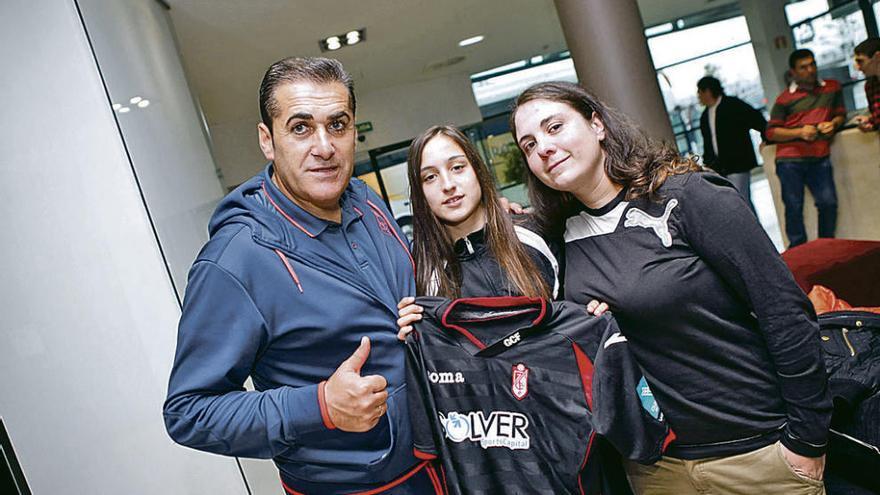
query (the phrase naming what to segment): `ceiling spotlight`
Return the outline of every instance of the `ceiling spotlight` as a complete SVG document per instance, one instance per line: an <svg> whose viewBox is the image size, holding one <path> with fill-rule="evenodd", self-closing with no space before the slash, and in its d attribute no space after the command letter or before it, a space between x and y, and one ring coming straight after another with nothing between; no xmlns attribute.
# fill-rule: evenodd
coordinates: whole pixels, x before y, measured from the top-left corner
<svg viewBox="0 0 880 495"><path fill-rule="evenodd" d="M530 58L530 63L534 65L534 64L538 64L542 62L544 58L543 56L539 55L538 56L534 56Z"/></svg>
<svg viewBox="0 0 880 495"><path fill-rule="evenodd" d="M480 35L462 40L459 43L459 47L463 47L475 44L480 42L484 40L484 36L483 35Z"/></svg>
<svg viewBox="0 0 880 495"><path fill-rule="evenodd" d="M138 96L134 96L129 100L131 104L136 104L142 100L142 97Z"/></svg>
<svg viewBox="0 0 880 495"><path fill-rule="evenodd" d="M342 47L341 42L339 36L331 36L326 39L325 42L328 50L336 50Z"/></svg>
<svg viewBox="0 0 880 495"><path fill-rule="evenodd" d="M119 114L120 113L127 113L131 110L130 108L126 106L123 106L118 109Z"/></svg>
<svg viewBox="0 0 880 495"><path fill-rule="evenodd" d="M365 28L361 28L359 29L350 30L343 34L339 34L327 37L319 40L318 43L322 52L338 50L344 46L349 46L366 41Z"/></svg>
<svg viewBox="0 0 880 495"><path fill-rule="evenodd" d="M148 106L149 106L150 102L148 99L142 99L136 103L139 108L144 108Z"/></svg>
<svg viewBox="0 0 880 495"><path fill-rule="evenodd" d="M112 106L113 110L119 110L122 106L122 104L118 103L114 103Z"/></svg>

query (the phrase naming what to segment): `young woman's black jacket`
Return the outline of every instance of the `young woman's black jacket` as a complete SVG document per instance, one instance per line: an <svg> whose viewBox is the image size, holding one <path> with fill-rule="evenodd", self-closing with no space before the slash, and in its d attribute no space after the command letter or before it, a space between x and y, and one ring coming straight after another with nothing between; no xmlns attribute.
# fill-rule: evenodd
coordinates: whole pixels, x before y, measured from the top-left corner
<svg viewBox="0 0 880 495"><path fill-rule="evenodd" d="M488 246L484 228L456 241L454 248L460 267L461 298L503 296L516 296L521 295L502 270ZM559 286L557 278L558 266L556 260L546 243L535 232L517 224L515 228L518 238L532 259L555 299Z"/></svg>

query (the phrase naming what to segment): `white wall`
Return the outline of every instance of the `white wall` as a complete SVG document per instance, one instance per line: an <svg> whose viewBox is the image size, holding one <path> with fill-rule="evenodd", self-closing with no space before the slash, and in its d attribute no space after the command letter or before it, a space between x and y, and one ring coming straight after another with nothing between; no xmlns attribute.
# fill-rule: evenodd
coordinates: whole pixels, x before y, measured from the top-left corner
<svg viewBox="0 0 880 495"><path fill-rule="evenodd" d="M130 494L244 494L246 489L234 460L191 451L174 445L164 432L161 409L174 349L179 308L104 89L73 0L5 0L0 3L0 101L0 191L4 234L0 249L3 277L0 299L0 409L33 493Z"/></svg>
<svg viewBox="0 0 880 495"><path fill-rule="evenodd" d="M128 106L132 111L116 114L126 145L177 289L182 297L189 268L201 247L207 240L207 224L214 207L224 194L216 173L200 115L189 89L175 44L166 10L155 0L134 0L107 2L103 0L77 0L104 80L112 101ZM150 106L141 109L129 101L134 95L150 100Z"/></svg>
<svg viewBox="0 0 880 495"><path fill-rule="evenodd" d="M358 144L358 151L371 149L411 139L433 124L450 123L462 126L480 122L482 118L472 92L469 74L456 74L422 82L385 88L367 92L359 92L355 81L358 122L371 121L373 126L373 131L366 133L366 141ZM256 127L259 117L259 109L256 104L258 87L254 87L254 116L252 120L210 123L215 158L223 176L223 184L227 187L239 184L252 176L266 164L258 146Z"/></svg>

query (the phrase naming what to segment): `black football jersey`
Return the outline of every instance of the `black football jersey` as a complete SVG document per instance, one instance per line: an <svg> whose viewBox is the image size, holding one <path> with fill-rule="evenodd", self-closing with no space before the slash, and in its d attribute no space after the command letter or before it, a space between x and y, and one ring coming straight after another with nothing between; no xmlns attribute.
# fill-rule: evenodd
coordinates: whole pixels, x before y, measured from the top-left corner
<svg viewBox="0 0 880 495"><path fill-rule="evenodd" d="M612 316L591 317L581 305L522 297L498 297L449 300L422 296L415 302L426 309L407 340L407 382L415 452L418 457L438 460L449 494L596 494L599 487L598 463L593 460L592 450L595 434L603 434L625 457L645 463L654 462L673 437Z"/></svg>

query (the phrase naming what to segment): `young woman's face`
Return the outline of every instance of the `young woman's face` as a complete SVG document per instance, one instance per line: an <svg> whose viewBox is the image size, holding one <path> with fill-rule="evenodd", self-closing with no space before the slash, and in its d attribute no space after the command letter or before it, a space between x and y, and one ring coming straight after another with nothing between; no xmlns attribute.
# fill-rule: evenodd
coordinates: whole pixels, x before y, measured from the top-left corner
<svg viewBox="0 0 880 495"><path fill-rule="evenodd" d="M527 101L516 109L515 124L518 137L518 145L524 153L530 170L542 183L555 190L576 193L594 188L605 179L604 163L605 153L600 144L605 138L605 128L601 120L594 115L589 121L568 104L544 99Z"/></svg>
<svg viewBox="0 0 880 495"><path fill-rule="evenodd" d="M440 134L430 139L423 148L421 157L420 180L429 208L455 239L462 237L483 227L485 220L485 213L480 203L482 195L480 185L473 167L460 146L447 136Z"/></svg>

